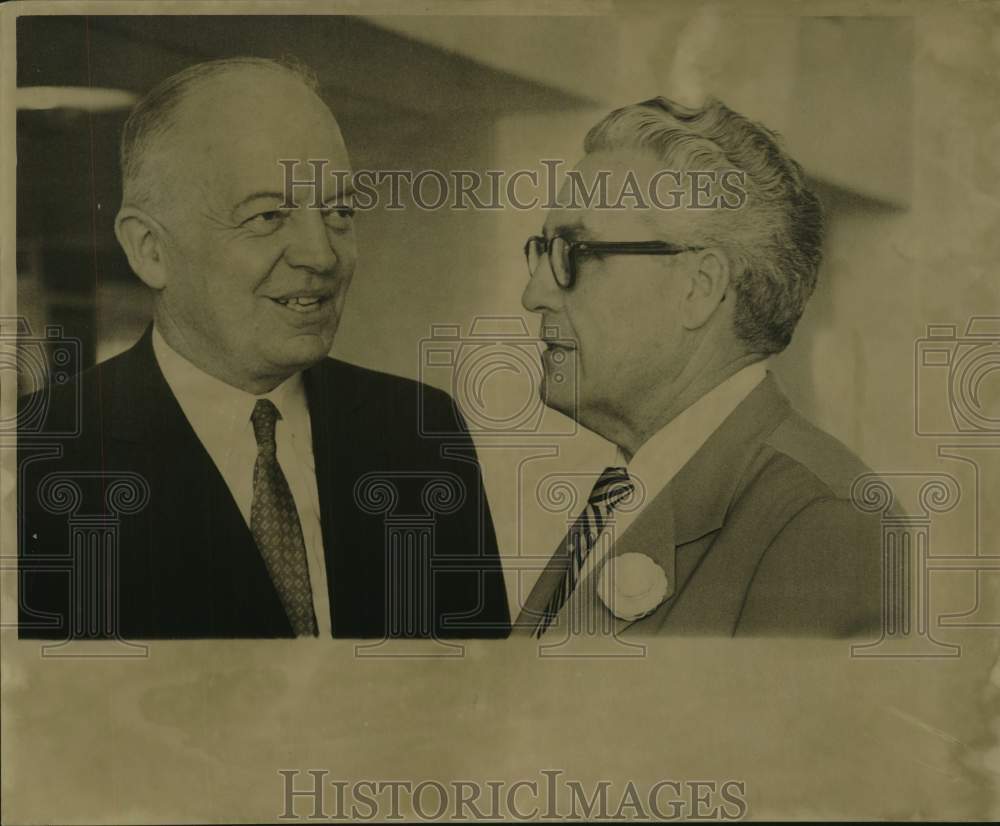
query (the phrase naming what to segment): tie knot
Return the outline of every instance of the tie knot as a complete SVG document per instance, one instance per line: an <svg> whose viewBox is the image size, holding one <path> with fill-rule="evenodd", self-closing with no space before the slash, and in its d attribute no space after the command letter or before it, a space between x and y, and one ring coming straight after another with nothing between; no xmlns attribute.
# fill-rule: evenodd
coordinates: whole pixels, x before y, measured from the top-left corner
<svg viewBox="0 0 1000 826"><path fill-rule="evenodd" d="M275 435L276 421L282 417L274 403L268 399L258 399L251 416L256 441L259 449L271 451L275 451Z"/></svg>
<svg viewBox="0 0 1000 826"><path fill-rule="evenodd" d="M601 475L595 484L588 501L591 506L604 505L610 509L615 507L624 499L634 491L634 483L630 480L626 467L609 467Z"/></svg>

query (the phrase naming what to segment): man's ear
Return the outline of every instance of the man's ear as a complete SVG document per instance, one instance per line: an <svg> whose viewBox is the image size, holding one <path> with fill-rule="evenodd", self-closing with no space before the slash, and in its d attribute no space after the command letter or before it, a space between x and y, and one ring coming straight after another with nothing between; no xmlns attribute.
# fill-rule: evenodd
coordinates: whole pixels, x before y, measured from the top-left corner
<svg viewBox="0 0 1000 826"><path fill-rule="evenodd" d="M686 329L697 329L705 324L724 300L730 284L732 264L723 250L710 248L698 253L691 276L688 292L683 303L682 320Z"/></svg>
<svg viewBox="0 0 1000 826"><path fill-rule="evenodd" d="M115 224L115 234L127 257L131 268L142 281L155 290L161 290L166 286L167 272L161 225L141 209L124 205L117 214Z"/></svg>

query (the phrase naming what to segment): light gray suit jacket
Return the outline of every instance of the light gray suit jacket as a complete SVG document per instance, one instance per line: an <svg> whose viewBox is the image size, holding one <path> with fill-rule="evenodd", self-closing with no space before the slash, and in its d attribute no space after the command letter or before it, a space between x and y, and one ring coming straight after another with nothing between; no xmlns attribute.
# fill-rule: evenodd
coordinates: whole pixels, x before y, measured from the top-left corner
<svg viewBox="0 0 1000 826"><path fill-rule="evenodd" d="M636 552L649 556L667 573L668 597L650 614L632 623L615 618L599 598L593 585L597 575L581 582L555 623L565 623L570 608L596 618L623 635L672 634L814 636L819 637L878 636L881 613L881 529L877 518L854 507L850 497L851 483L869 470L844 445L808 422L790 406L770 372L658 495L646 507L616 543L609 558ZM517 635L529 633L564 574L568 558L564 539L528 597L515 626ZM553 626L542 639L561 633Z"/></svg>

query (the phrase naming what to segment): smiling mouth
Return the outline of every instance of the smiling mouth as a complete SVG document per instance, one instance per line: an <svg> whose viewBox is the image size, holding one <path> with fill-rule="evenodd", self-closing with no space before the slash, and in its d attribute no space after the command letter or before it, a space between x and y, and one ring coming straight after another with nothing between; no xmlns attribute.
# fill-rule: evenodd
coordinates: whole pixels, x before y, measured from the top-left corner
<svg viewBox="0 0 1000 826"><path fill-rule="evenodd" d="M271 298L270 300L279 305L290 310L303 314L317 311L319 309L329 301L329 297L321 296L295 296L287 298Z"/></svg>

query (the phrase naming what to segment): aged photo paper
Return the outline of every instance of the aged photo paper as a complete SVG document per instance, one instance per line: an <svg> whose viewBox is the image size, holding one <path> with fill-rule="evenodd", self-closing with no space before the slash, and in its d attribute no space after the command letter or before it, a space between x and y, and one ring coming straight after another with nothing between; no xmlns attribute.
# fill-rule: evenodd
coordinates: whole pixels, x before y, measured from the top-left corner
<svg viewBox="0 0 1000 826"><path fill-rule="evenodd" d="M0 8L0 394L0 818L5 823L478 822L748 820L997 820L1000 811L1000 5L994 2L520 0L242 3L40 1Z"/></svg>

